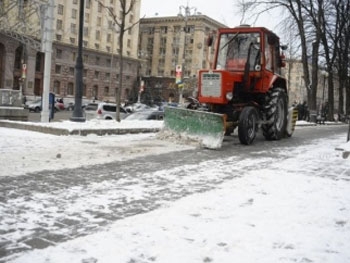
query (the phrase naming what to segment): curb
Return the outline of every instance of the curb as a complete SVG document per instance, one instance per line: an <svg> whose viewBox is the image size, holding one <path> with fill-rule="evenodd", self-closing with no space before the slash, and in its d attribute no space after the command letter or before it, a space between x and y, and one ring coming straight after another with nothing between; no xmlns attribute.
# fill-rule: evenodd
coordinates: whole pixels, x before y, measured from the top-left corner
<svg viewBox="0 0 350 263"><path fill-rule="evenodd" d="M24 123L12 122L0 121L0 127L8 128L12 128L32 131L50 134L60 136L65 135L63 136L73 135L86 136L91 134L95 134L99 136L108 135L136 134L137 133L152 133L160 131L160 128L130 128L126 129L124 128L117 129L119 128L113 129L75 129L71 130L37 125L33 125Z"/></svg>
<svg viewBox="0 0 350 263"><path fill-rule="evenodd" d="M138 133L152 133L159 132L162 128L124 128L106 129L108 128L102 129L76 129L70 130L62 128L53 127L37 125L30 124L23 122L11 122L4 120L0 120L0 127L26 130L50 134L60 136L65 135L63 136L73 135L86 136L92 134L99 135L97 136L110 135L137 134ZM300 124L300 125L296 124L296 127L317 126L320 124L310 123ZM326 123L325 126L334 125L340 125L345 123Z"/></svg>

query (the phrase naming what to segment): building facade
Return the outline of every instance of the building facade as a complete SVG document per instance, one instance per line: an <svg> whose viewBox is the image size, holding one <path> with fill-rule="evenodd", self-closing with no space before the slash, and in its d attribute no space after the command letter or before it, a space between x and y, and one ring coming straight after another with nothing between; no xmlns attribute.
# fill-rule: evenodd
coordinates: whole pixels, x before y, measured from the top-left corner
<svg viewBox="0 0 350 263"><path fill-rule="evenodd" d="M179 86L177 83L177 70L180 66L181 72L181 83L180 87L186 92L190 94L196 87L196 82L197 72L201 69L209 67L210 56L214 53L214 49L210 50L206 44L207 39L210 34L216 34L216 30L226 26L202 14L197 14L186 17L182 16L143 18L140 21L139 38L139 54L142 78L145 82L145 93L152 97L161 96L164 100L170 96L177 98L179 91ZM153 90L153 94L149 95Z"/></svg>
<svg viewBox="0 0 350 263"><path fill-rule="evenodd" d="M120 0L101 0L102 4L93 0L85 0L83 35L83 60L84 66L83 79L84 83L83 98L115 101L116 90L120 87L119 82L123 77L122 99L127 99L131 90L135 88L138 77L139 62L138 57L138 44L139 26L134 26L124 33L123 54L124 61L123 68L123 76L119 76L119 69L120 49L118 40L119 34L119 29L105 7L110 8L116 15L120 17ZM0 88L13 89L22 89L24 95L31 96L41 96L43 88L44 56L40 49L41 33L41 28L43 24L43 14L41 13L40 0L2 0L0 6ZM75 90L75 68L78 45L79 13L80 0L56 0L55 5L53 27L53 43L50 91L61 97L74 98ZM132 11L126 18L126 28L134 24L139 20L140 8L140 1L136 1Z"/></svg>
<svg viewBox="0 0 350 263"><path fill-rule="evenodd" d="M288 82L288 88L289 102L290 104L307 102L307 87L305 86L303 74L303 66L301 60L287 60L286 67L284 70L284 75ZM319 70L318 74L318 78L316 98L316 102L317 110L321 110L322 104L325 104L328 100L328 75L324 70ZM336 114L339 110L339 81L334 77L334 108ZM311 73L312 65L309 65L309 70Z"/></svg>

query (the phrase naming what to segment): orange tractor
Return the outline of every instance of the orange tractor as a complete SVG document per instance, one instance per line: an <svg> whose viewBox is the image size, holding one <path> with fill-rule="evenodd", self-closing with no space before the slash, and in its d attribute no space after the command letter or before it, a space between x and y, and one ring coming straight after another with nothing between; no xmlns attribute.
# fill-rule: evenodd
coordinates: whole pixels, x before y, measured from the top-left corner
<svg viewBox="0 0 350 263"><path fill-rule="evenodd" d="M241 143L248 145L254 141L259 127L261 128L264 136L267 140L278 140L284 137L290 137L293 132L296 119L296 115L292 108L288 109L288 95L286 79L281 74L281 68L285 66L283 51L286 48L280 45L279 37L267 29L262 27L239 26L241 27L219 29L215 43L215 53L211 68L199 70L198 89L198 99L200 103L206 103L209 107L209 111L197 111L179 108L173 108L169 107L165 109L164 130L198 139L205 146L211 148L220 148L225 135L230 135L238 126L238 136ZM212 43L212 39L208 39L208 46Z"/></svg>

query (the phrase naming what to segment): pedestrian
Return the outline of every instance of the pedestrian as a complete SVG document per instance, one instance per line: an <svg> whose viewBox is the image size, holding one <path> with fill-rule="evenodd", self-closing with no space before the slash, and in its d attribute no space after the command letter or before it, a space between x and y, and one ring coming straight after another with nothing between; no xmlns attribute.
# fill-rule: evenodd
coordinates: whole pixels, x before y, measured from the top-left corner
<svg viewBox="0 0 350 263"><path fill-rule="evenodd" d="M327 100L323 105L322 108L322 113L321 113L323 118L325 119L323 120L328 120L328 117L329 105Z"/></svg>

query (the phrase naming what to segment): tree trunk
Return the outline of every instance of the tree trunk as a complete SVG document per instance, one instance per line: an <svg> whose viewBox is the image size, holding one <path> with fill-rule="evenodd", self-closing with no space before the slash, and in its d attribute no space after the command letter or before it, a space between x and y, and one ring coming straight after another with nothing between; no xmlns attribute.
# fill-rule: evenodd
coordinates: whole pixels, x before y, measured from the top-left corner
<svg viewBox="0 0 350 263"><path fill-rule="evenodd" d="M316 111L317 107L316 102L317 93L318 81L318 72L319 50L320 42L317 40L313 43L312 48L312 78L311 87L308 91L308 105L310 110Z"/></svg>

